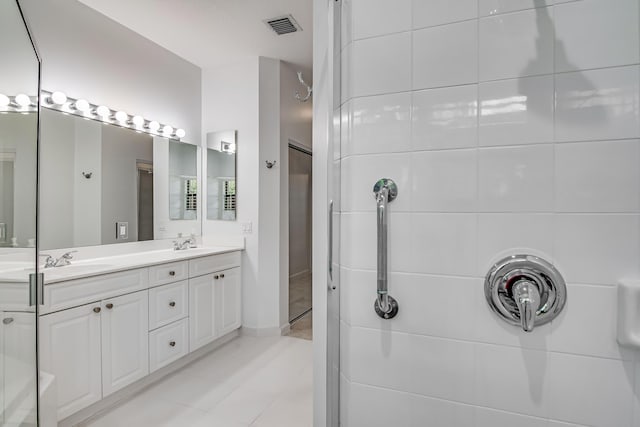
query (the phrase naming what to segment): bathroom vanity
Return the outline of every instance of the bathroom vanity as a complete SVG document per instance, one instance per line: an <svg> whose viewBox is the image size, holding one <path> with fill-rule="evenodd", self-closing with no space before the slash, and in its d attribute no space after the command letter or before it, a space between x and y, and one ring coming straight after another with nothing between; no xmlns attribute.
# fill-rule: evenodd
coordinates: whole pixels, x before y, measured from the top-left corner
<svg viewBox="0 0 640 427"><path fill-rule="evenodd" d="M45 270L44 304L40 310L40 369L55 376L57 383L57 416L59 421L95 403L202 348L237 332L241 325L241 248L220 247L189 249L183 251L161 250L83 261L64 267Z"/></svg>

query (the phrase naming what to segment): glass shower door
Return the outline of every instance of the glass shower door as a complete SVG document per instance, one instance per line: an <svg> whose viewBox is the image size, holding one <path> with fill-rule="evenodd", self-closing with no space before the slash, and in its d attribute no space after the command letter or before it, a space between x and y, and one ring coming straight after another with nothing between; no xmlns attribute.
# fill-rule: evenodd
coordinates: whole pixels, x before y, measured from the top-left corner
<svg viewBox="0 0 640 427"><path fill-rule="evenodd" d="M39 62L18 2L14 0L0 0L0 56L3 60L0 70L0 426L38 426L39 379L37 365L37 318L38 306L36 301L37 255L37 232L36 223L37 203Z"/></svg>

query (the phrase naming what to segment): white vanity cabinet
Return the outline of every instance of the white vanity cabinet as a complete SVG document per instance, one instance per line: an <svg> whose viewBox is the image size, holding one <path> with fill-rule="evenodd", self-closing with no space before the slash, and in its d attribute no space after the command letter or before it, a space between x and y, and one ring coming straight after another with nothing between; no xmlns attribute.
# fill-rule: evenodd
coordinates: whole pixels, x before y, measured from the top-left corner
<svg viewBox="0 0 640 427"><path fill-rule="evenodd" d="M215 298L216 303L214 311L216 316L217 337L222 336L240 327L241 325L241 291L240 268L233 268L219 273L219 281L214 284L216 293Z"/></svg>
<svg viewBox="0 0 640 427"><path fill-rule="evenodd" d="M148 294L146 290L46 315L40 317L41 369L56 376L58 386L58 418L62 419L149 374L148 353Z"/></svg>
<svg viewBox="0 0 640 427"><path fill-rule="evenodd" d="M104 397L146 376L149 372L148 337L148 291L145 290L103 301L101 333L102 341L102 389Z"/></svg>
<svg viewBox="0 0 640 427"><path fill-rule="evenodd" d="M190 310L190 351L193 351L211 342L217 338L239 327L241 323L241 293L239 268L232 268L194 278L189 280Z"/></svg>
<svg viewBox="0 0 640 427"><path fill-rule="evenodd" d="M35 364L34 339L35 329L35 317L33 312L2 312L2 330L1 331L3 351L2 370L3 377L0 386L4 402L2 402L4 420L4 425L10 426L27 425L33 421L28 418L33 416L32 406L36 398L34 394L35 389L29 390L25 385L36 384L35 372L33 368Z"/></svg>
<svg viewBox="0 0 640 427"><path fill-rule="evenodd" d="M62 419L95 402L102 398L101 342L101 303L97 302L43 316L40 317L40 369L55 376L57 385L58 419Z"/></svg>
<svg viewBox="0 0 640 427"><path fill-rule="evenodd" d="M45 284L45 302L40 314L40 365L42 370L55 376L57 384L58 420L62 420L130 384L233 331L241 326L241 297L240 252L236 251L155 264L144 268L139 265L119 271Z"/></svg>

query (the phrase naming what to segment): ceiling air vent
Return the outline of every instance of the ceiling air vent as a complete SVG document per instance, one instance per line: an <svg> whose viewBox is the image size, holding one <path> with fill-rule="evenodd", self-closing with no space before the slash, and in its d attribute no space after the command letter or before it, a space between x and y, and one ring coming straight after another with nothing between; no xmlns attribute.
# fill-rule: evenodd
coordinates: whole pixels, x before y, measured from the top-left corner
<svg viewBox="0 0 640 427"><path fill-rule="evenodd" d="M278 35L282 35L299 31L302 31L302 29L296 21L291 15L287 15L274 18L263 21Z"/></svg>

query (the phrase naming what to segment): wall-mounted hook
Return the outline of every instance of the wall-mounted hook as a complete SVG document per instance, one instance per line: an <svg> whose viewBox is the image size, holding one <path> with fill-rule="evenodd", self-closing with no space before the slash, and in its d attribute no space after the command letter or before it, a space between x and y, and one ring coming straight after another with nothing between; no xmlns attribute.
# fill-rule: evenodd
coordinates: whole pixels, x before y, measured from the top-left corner
<svg viewBox="0 0 640 427"><path fill-rule="evenodd" d="M276 162L275 160L273 161L265 161L266 163L266 167L269 169L273 168L275 166Z"/></svg>
<svg viewBox="0 0 640 427"><path fill-rule="evenodd" d="M304 97L301 96L297 90L295 93L295 98L301 102L307 102L311 96L312 94L312 89L304 80L302 74L302 72L298 72L297 75L300 83L305 87L307 91L307 95Z"/></svg>
<svg viewBox="0 0 640 427"><path fill-rule="evenodd" d="M90 179L92 176L92 172L86 173L87 172L82 172L82 174L86 179Z"/></svg>

